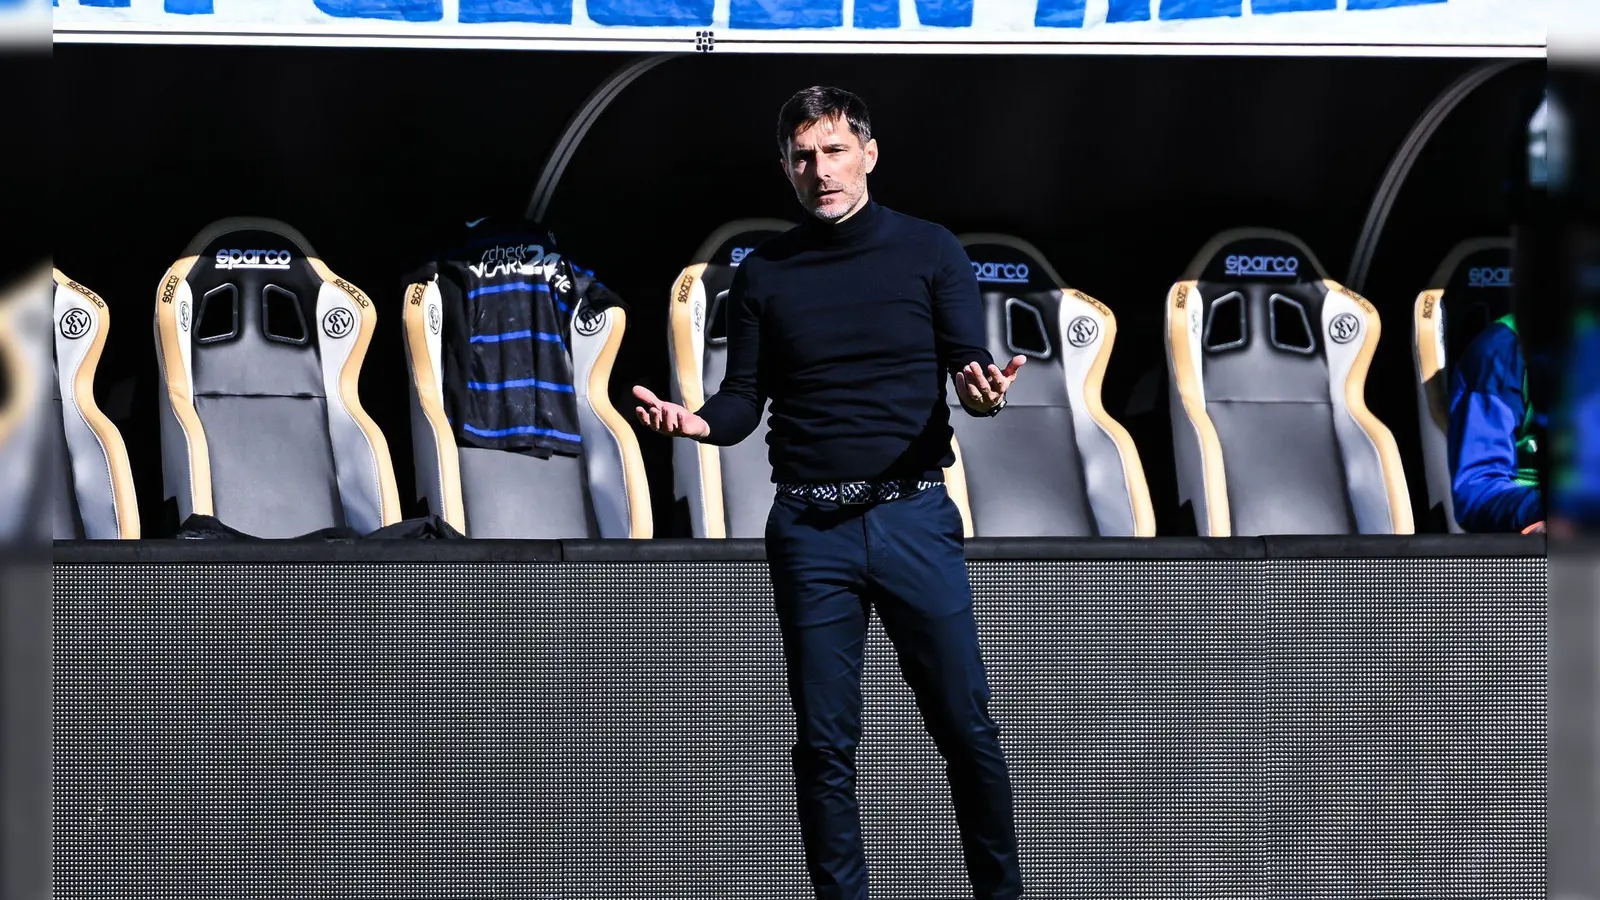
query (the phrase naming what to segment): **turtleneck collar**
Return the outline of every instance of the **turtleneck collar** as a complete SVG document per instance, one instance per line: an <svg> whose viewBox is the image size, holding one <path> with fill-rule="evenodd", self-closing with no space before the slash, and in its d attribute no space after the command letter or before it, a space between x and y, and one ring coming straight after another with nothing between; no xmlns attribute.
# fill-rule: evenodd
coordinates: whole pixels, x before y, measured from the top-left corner
<svg viewBox="0 0 1600 900"><path fill-rule="evenodd" d="M859 239L873 231L881 217L881 206L869 195L866 203L853 215L841 222L835 224L826 222L814 216L808 216L807 231L820 241L831 244L848 243Z"/></svg>

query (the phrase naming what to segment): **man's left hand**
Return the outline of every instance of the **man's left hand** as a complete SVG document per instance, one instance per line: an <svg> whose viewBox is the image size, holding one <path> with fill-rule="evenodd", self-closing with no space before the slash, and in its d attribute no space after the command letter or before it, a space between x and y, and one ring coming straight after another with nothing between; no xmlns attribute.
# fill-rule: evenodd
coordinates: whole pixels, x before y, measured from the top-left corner
<svg viewBox="0 0 1600 900"><path fill-rule="evenodd" d="M975 412L989 412L1000 406L1009 388L1014 381L1020 368L1026 363L1026 357L1019 355L1013 357L1003 371L993 364L988 365L987 372L976 362L970 363L964 368L954 373L953 377L958 396L964 405Z"/></svg>

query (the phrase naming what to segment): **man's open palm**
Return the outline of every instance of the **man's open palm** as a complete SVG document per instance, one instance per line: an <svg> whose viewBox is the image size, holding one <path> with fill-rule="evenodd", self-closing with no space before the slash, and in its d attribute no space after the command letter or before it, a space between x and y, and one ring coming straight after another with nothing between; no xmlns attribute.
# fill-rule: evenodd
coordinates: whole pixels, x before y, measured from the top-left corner
<svg viewBox="0 0 1600 900"><path fill-rule="evenodd" d="M645 387L636 385L633 394L644 404L636 408L639 421L656 432L670 436L698 439L709 435L709 425L700 417L690 412L683 406L660 399Z"/></svg>
<svg viewBox="0 0 1600 900"><path fill-rule="evenodd" d="M955 372L953 378L959 398L967 407L980 412L986 412L999 406L1021 367L1026 363L1026 357L1019 355L1012 358L1003 371L993 364L989 364L987 372L976 362L969 363L966 367Z"/></svg>

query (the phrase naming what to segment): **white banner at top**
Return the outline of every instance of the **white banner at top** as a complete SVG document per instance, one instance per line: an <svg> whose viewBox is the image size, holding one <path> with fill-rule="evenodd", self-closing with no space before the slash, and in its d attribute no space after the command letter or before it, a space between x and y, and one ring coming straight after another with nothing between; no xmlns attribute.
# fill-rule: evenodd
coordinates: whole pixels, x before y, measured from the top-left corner
<svg viewBox="0 0 1600 900"><path fill-rule="evenodd" d="M1572 2L1600 6L1600 0L55 0L54 25L56 40L118 40L209 43L281 43L401 46L542 46L571 48L724 51L831 51L855 47L879 52L1328 53L1376 55L1540 56L1546 47L1548 21Z"/></svg>

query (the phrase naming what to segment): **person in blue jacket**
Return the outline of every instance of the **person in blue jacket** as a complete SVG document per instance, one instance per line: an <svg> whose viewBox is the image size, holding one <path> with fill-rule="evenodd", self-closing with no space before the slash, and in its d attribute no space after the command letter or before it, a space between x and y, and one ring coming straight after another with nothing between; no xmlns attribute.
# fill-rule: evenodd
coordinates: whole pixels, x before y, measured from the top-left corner
<svg viewBox="0 0 1600 900"><path fill-rule="evenodd" d="M1466 532L1542 532L1546 513L1538 469L1546 418L1534 410L1528 398L1528 374L1512 314L1499 318L1473 340L1452 372L1448 444L1454 514L1458 523Z"/></svg>

